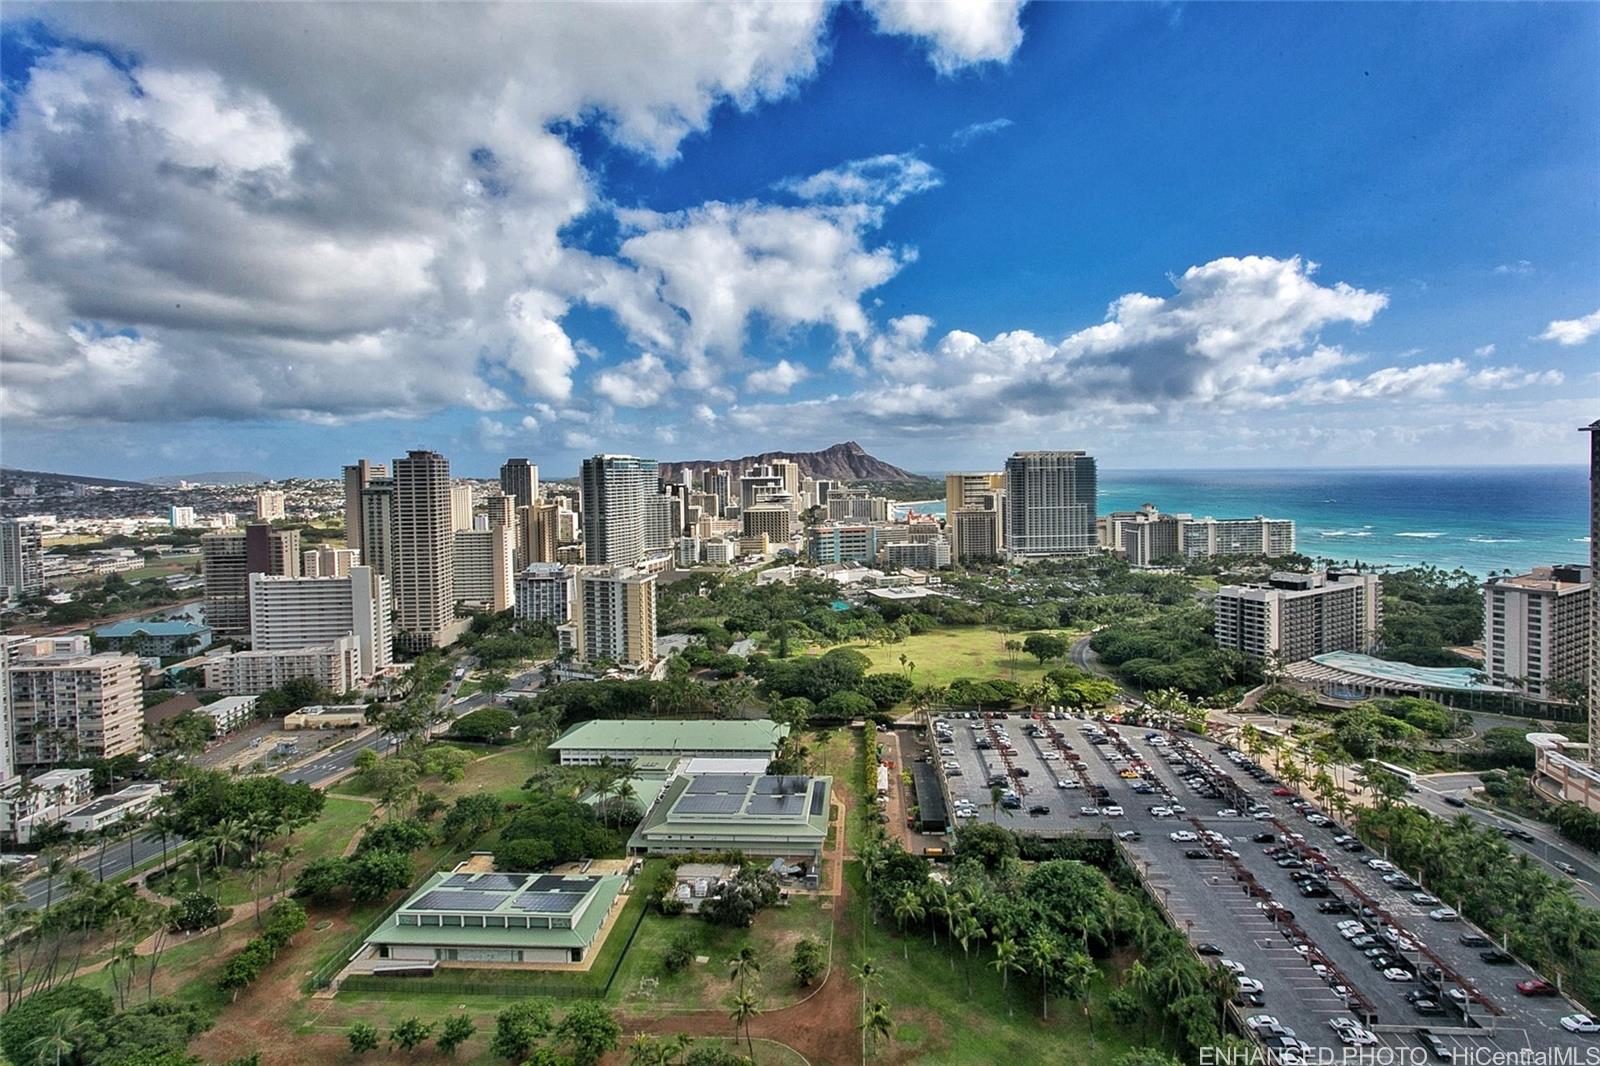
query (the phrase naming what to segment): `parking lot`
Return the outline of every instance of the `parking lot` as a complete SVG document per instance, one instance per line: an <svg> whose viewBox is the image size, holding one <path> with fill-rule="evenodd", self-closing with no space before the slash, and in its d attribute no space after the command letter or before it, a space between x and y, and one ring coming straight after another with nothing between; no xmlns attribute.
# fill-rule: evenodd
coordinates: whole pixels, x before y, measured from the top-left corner
<svg viewBox="0 0 1600 1066"><path fill-rule="evenodd" d="M970 817L997 818L1010 828L1033 833L1117 832L1132 860L1180 929L1213 961L1228 960L1248 991L1237 1002L1241 1019L1271 1017L1257 1026L1272 1048L1338 1049L1356 1042L1367 1051L1386 1046L1436 1057L1559 1047L1594 1048L1600 1037L1566 1032L1559 1020L1579 1010L1562 996L1522 996L1515 986L1535 976L1513 959L1491 964L1480 957L1494 945L1462 942L1479 934L1464 921L1430 918L1450 903L1429 898L1421 885L1384 883L1400 873L1366 865L1380 857L1339 847L1342 828L1293 795L1238 753L1230 753L1206 740L1066 717L1035 722L1014 715L1007 719L947 718L936 739L953 802ZM991 772L1002 773L1013 794L992 812ZM1352 1036L1329 1026L1337 1019L1364 1031Z"/></svg>

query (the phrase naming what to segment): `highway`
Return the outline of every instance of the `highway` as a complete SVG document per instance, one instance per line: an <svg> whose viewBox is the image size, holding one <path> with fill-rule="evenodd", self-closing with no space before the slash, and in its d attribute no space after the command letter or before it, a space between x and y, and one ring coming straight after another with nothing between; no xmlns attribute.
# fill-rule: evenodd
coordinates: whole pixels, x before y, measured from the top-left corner
<svg viewBox="0 0 1600 1066"><path fill-rule="evenodd" d="M360 752L369 749L384 753L394 744L394 737L373 730L337 746L305 763L273 771L274 775L290 783L305 783L315 787L325 787L352 768ZM162 855L161 838L147 839L142 829L108 846L103 855L98 847L89 848L75 856L71 865L84 870L96 881L112 880ZM38 874L20 885L26 901L17 905L35 908L43 906L48 896L53 902L65 898L67 874L57 875L53 889L46 877ZM457 702L456 694L462 682L453 677L437 701L439 709L448 712L452 719L486 704L489 698L480 693ZM167 843L168 854L188 841L170 838ZM477 661L469 657L458 664L470 670Z"/></svg>

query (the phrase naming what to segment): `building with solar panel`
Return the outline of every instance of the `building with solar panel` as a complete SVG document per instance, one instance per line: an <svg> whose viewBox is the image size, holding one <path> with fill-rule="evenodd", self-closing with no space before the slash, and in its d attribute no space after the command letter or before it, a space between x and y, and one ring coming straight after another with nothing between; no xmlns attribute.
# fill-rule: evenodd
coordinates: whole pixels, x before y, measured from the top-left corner
<svg viewBox="0 0 1600 1066"><path fill-rule="evenodd" d="M576 876L526 873L469 873L458 870L434 875L376 929L352 963L355 970L378 974L435 965L490 964L509 967L581 963L602 944L610 916L618 906L626 880L622 875Z"/></svg>
<svg viewBox="0 0 1600 1066"><path fill-rule="evenodd" d="M781 740L789 733L789 727L766 720L607 719L589 721L573 726L548 746L558 754L561 765L596 765L607 759L619 763L650 756L694 756L772 759Z"/></svg>
<svg viewBox="0 0 1600 1066"><path fill-rule="evenodd" d="M828 827L831 777L820 777L711 773L679 776L670 781L629 840L630 852L649 855L740 852L750 856L780 857L809 863L813 870L820 861Z"/></svg>

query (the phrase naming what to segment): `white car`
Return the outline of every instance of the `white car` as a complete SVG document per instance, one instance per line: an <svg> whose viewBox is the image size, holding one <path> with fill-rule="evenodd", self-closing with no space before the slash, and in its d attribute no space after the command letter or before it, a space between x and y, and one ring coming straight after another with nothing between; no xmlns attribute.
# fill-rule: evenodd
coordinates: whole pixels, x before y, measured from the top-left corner
<svg viewBox="0 0 1600 1066"><path fill-rule="evenodd" d="M1174 817L1174 813L1170 808L1161 806L1156 806L1149 808L1150 815L1155 818L1169 818Z"/></svg>
<svg viewBox="0 0 1600 1066"><path fill-rule="evenodd" d="M1262 810L1258 811L1252 812L1251 817L1258 821L1271 819L1272 815L1272 812L1268 810Z"/></svg>
<svg viewBox="0 0 1600 1066"><path fill-rule="evenodd" d="M1216 812L1216 817L1223 818L1234 818L1239 817L1239 811L1233 808L1224 808Z"/></svg>
<svg viewBox="0 0 1600 1066"><path fill-rule="evenodd" d="M1341 1042L1347 1045L1356 1047L1377 1045L1377 1037L1367 1029L1357 1026L1351 1026L1338 1029L1338 1035Z"/></svg>
<svg viewBox="0 0 1600 1066"><path fill-rule="evenodd" d="M1395 868L1392 863L1380 858L1367 859L1366 863L1371 869L1386 872L1392 872Z"/></svg>
<svg viewBox="0 0 1600 1066"><path fill-rule="evenodd" d="M1221 967L1238 976L1242 977L1246 972L1246 968L1241 964L1233 960L1225 958L1221 958L1218 963Z"/></svg>
<svg viewBox="0 0 1600 1066"><path fill-rule="evenodd" d="M1415 892L1410 897L1411 902L1420 906L1433 906L1439 904L1440 900L1436 897L1430 894L1423 892Z"/></svg>
<svg viewBox="0 0 1600 1066"><path fill-rule="evenodd" d="M1175 814L1181 815L1186 813L1186 807L1177 803L1169 804L1169 809Z"/></svg>
<svg viewBox="0 0 1600 1066"><path fill-rule="evenodd" d="M1411 971L1395 967L1391 967L1383 971L1383 976L1387 980L1395 982L1401 982L1414 980L1415 976Z"/></svg>
<svg viewBox="0 0 1600 1066"><path fill-rule="evenodd" d="M1081 788L1081 782L1071 779L1062 779L1057 782L1057 788L1067 790Z"/></svg>
<svg viewBox="0 0 1600 1066"><path fill-rule="evenodd" d="M1185 843L1197 842L1199 838L1194 832L1186 830L1171 832L1168 837L1172 842Z"/></svg>
<svg viewBox="0 0 1600 1066"><path fill-rule="evenodd" d="M1576 1033L1595 1033L1600 1032L1600 1022L1590 1016L1583 1014L1574 1014L1560 1018L1560 1023L1564 1029Z"/></svg>
<svg viewBox="0 0 1600 1066"><path fill-rule="evenodd" d="M1080 814L1084 816L1097 816L1101 813L1099 807L1088 806L1084 806L1080 808Z"/></svg>
<svg viewBox="0 0 1600 1066"><path fill-rule="evenodd" d="M1264 1028L1271 1028L1279 1026L1280 1023L1276 1017L1268 1014L1257 1014L1246 1019L1247 1026L1253 1031Z"/></svg>
<svg viewBox="0 0 1600 1066"><path fill-rule="evenodd" d="M1441 907L1430 911L1428 916L1433 920L1441 922L1453 922L1459 920L1459 915L1454 909L1446 907Z"/></svg>
<svg viewBox="0 0 1600 1066"><path fill-rule="evenodd" d="M1264 986L1259 980L1248 977L1240 977L1237 981L1238 989L1240 993L1249 994L1260 994L1264 992Z"/></svg>
<svg viewBox="0 0 1600 1066"><path fill-rule="evenodd" d="M1105 816L1110 817L1119 817L1123 816L1124 812L1122 807L1117 805L1113 805L1100 808L1100 813Z"/></svg>

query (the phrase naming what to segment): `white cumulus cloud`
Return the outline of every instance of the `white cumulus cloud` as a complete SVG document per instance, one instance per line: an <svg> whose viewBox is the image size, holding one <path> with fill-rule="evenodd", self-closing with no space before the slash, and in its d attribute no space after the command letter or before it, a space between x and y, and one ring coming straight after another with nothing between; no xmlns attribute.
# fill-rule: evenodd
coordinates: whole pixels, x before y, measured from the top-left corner
<svg viewBox="0 0 1600 1066"><path fill-rule="evenodd" d="M1577 346L1600 332L1600 309L1592 313L1576 319L1552 321L1538 339L1554 342L1564 346Z"/></svg>
<svg viewBox="0 0 1600 1066"><path fill-rule="evenodd" d="M1019 16L1026 0L863 0L880 31L926 39L931 49L931 58L936 68L947 74L981 63L1008 61L1022 43L1023 35Z"/></svg>

